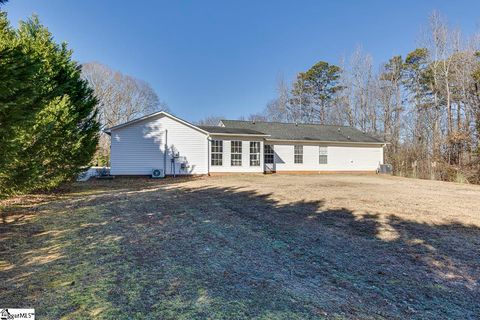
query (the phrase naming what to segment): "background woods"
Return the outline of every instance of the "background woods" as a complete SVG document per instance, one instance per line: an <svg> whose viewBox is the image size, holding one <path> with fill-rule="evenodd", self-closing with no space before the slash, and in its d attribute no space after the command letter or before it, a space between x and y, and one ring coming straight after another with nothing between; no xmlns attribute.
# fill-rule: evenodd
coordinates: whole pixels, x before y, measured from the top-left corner
<svg viewBox="0 0 480 320"><path fill-rule="evenodd" d="M434 179L480 183L479 161L480 105L480 33L464 39L459 31L449 28L446 20L437 13L433 13L429 20L429 27L421 36L418 47L405 56L394 56L376 70L372 57L359 48L347 59L342 59L339 67L320 61L305 72L300 72L291 85L281 78L278 82L277 98L268 103L263 113L251 115L248 119L344 125L349 125L383 137L389 144L386 150L386 162L393 164L396 175Z"/></svg>

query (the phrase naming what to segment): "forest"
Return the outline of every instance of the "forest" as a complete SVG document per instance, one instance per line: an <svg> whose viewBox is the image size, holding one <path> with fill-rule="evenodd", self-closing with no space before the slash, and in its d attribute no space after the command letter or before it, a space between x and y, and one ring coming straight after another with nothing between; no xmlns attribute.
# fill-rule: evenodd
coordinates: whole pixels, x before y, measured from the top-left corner
<svg viewBox="0 0 480 320"><path fill-rule="evenodd" d="M381 137L388 143L385 154L385 162L392 164L396 175L428 179L474 183L480 183L479 137L480 129L480 33L465 37L460 30L450 27L445 17L435 11L429 18L428 25L418 37L417 46L404 56L394 56L379 66L375 66L372 56L359 48L349 57L340 59L338 66L321 60L305 72L299 72L291 84L283 79L278 80L276 98L269 102L262 112L244 118L250 120L329 124L353 126Z"/></svg>

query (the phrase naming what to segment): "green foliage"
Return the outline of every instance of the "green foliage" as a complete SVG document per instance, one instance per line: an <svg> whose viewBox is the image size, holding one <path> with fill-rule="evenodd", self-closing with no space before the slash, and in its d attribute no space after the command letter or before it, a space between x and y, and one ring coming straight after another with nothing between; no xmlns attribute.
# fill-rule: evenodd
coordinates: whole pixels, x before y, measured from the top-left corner
<svg viewBox="0 0 480 320"><path fill-rule="evenodd" d="M321 61L317 63L304 73L300 73L297 75L297 79L293 86L292 93L292 104L298 108L304 109L300 112L308 118L304 121L310 122L314 119L318 119L321 123L325 123L326 119L326 108L328 108L336 92L337 92L343 88L339 85L339 81L341 69L337 66L328 64L329 63Z"/></svg>
<svg viewBox="0 0 480 320"><path fill-rule="evenodd" d="M0 14L0 144L2 148L0 159L0 194L12 194L38 189L47 189L56 187L61 183L72 179L89 164L96 149L99 129L95 111L97 102L86 82L80 78L80 66L70 58L72 53L64 43L60 45L54 42L51 33L34 17L20 24L18 30L13 30L9 25L5 13Z"/></svg>
<svg viewBox="0 0 480 320"><path fill-rule="evenodd" d="M405 60L404 67L404 83L407 89L411 91L417 107L424 107L422 108L431 107L432 102L430 98L432 93L433 81L432 69L429 60L429 51L425 48L418 48L408 54Z"/></svg>

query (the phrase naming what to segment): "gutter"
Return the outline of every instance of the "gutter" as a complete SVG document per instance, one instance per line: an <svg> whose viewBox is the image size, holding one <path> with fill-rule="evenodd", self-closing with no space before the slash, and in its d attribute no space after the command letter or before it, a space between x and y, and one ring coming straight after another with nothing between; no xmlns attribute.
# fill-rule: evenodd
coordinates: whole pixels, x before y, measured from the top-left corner
<svg viewBox="0 0 480 320"><path fill-rule="evenodd" d="M389 144L391 143L383 142L368 142L348 141L337 141L317 140L297 140L277 139L266 139L267 142L289 142L293 143L298 142L304 143L302 142L321 143L326 143L347 144L367 144L384 145Z"/></svg>

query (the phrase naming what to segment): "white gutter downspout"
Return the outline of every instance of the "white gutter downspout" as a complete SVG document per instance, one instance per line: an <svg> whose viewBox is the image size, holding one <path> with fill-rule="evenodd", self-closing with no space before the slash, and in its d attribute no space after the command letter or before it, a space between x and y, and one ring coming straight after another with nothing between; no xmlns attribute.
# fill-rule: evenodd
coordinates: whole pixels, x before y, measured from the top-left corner
<svg viewBox="0 0 480 320"><path fill-rule="evenodd" d="M210 176L210 144L211 140L209 134L207 137L207 175Z"/></svg>

